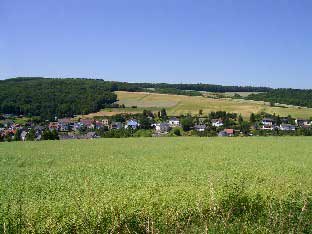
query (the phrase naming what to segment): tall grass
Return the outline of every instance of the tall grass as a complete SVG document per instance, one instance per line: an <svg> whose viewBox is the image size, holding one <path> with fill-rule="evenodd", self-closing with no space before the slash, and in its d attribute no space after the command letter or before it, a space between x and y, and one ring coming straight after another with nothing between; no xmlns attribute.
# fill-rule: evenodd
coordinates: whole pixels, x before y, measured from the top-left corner
<svg viewBox="0 0 312 234"><path fill-rule="evenodd" d="M297 137L277 138L196 139L190 138L173 139L169 138L159 139L105 139L90 141L86 140L63 142L2 143L0 149L0 233L311 233L312 227L311 145L311 138Z"/></svg>

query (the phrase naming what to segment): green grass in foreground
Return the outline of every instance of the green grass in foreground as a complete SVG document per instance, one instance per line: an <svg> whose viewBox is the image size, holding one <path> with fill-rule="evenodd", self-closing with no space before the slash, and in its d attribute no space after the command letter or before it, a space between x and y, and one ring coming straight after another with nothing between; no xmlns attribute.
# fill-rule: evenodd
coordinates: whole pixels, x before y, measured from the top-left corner
<svg viewBox="0 0 312 234"><path fill-rule="evenodd" d="M190 137L186 138L144 138L25 142L0 143L0 233L127 233L202 233L206 232L213 233L227 232L239 233L312 233L312 207L311 203L312 185L312 137L301 137L207 138Z"/></svg>

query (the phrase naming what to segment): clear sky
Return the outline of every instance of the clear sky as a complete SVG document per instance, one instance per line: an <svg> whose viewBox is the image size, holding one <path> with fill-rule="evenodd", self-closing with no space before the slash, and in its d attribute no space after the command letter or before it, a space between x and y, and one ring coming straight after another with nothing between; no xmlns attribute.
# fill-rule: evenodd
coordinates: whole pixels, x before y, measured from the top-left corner
<svg viewBox="0 0 312 234"><path fill-rule="evenodd" d="M210 83L228 85L244 85L303 88L312 88L312 0L155 0L0 0L0 79L19 76L72 77L91 77L112 80L135 82Z"/></svg>

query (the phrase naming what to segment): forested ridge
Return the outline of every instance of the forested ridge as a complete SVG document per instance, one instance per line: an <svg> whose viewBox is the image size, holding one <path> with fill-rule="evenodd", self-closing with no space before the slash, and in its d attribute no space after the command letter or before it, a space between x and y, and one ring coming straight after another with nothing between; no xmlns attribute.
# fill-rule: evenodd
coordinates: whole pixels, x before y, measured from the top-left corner
<svg viewBox="0 0 312 234"><path fill-rule="evenodd" d="M46 119L51 119L55 116L59 117L72 116L78 114L86 114L97 111L108 106L117 101L117 97L114 91L128 91L132 92L139 91L145 91L193 96L200 95L199 91L216 92L264 92L262 93L249 95L247 99L257 100L312 107L312 90L278 89L273 89L265 87L235 86L227 86L207 84L178 84L156 83L131 83L125 82L105 81L101 79L69 78L61 78L23 77L19 77L0 81L0 113L19 114L33 116L40 116Z"/></svg>
<svg viewBox="0 0 312 234"><path fill-rule="evenodd" d="M17 78L0 81L0 112L3 113L39 116L46 119L51 119L55 116L59 117L70 116L77 114L84 114L97 111L109 104L114 103L117 99L117 95L110 91L111 87L109 84L95 80L87 79L55 79L33 78Z"/></svg>
<svg viewBox="0 0 312 234"><path fill-rule="evenodd" d="M275 103L279 103L292 105L308 107L312 107L312 91L311 89L307 90L295 89L275 89L268 92L261 93L257 94L252 94L247 97L247 99L259 101L263 101Z"/></svg>

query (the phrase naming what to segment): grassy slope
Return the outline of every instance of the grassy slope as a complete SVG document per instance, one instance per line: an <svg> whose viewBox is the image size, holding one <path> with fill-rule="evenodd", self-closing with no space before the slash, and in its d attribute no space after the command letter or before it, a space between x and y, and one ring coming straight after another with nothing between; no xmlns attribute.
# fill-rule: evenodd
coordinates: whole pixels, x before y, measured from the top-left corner
<svg viewBox="0 0 312 234"><path fill-rule="evenodd" d="M162 107L165 107L170 115L178 115L188 113L197 114L200 108L206 114L212 111L216 111L221 110L231 112L241 113L245 117L249 117L251 112L257 113L263 111L270 113L276 113L277 115L284 116L292 115L293 117L304 118L308 118L312 117L312 109L301 109L294 107L285 108L277 107L271 107L263 102L258 102L246 100L228 99L216 99L200 97L193 97L178 95L173 95L137 92L126 92L120 91L115 93L117 93L120 104L125 104L126 107L137 106L137 109L130 108L122 109L107 109L101 112L93 114L91 115L111 115L120 112L126 112L131 113L140 112L144 109L158 110Z"/></svg>
<svg viewBox="0 0 312 234"><path fill-rule="evenodd" d="M209 231L227 229L234 231L243 227L248 232L256 228L262 232L268 229L275 231L286 231L295 224L295 232L304 227L298 224L297 215L288 216L288 211L292 214L297 210L304 219L312 216L311 206L301 215L304 205L304 195L288 199L288 195L296 191L300 194L312 194L312 176L311 137L247 138L188 138L143 138L32 142L0 143L0 211L0 233L4 224L14 232L19 228L30 231L71 232L88 229L93 231L100 230L106 232L110 229L114 232L131 230L144 232L153 225L153 229L166 233L165 222L179 233L190 229L203 231L209 221ZM258 200L257 193L264 197L269 196L279 200L285 199L291 202L289 207L273 200ZM243 212L247 217L240 215L230 210L239 207L246 209L246 203L250 210ZM272 217L266 217L268 212Z"/></svg>

